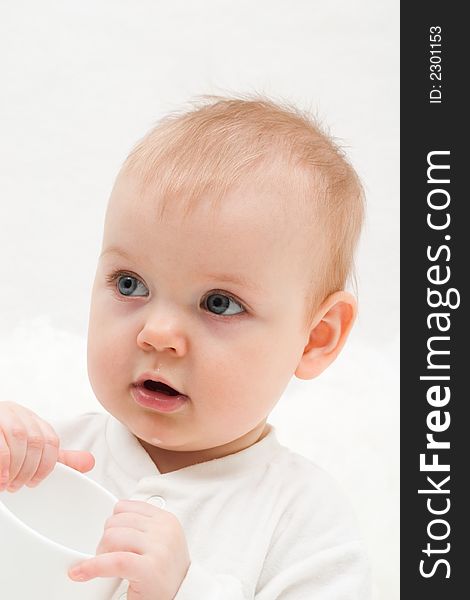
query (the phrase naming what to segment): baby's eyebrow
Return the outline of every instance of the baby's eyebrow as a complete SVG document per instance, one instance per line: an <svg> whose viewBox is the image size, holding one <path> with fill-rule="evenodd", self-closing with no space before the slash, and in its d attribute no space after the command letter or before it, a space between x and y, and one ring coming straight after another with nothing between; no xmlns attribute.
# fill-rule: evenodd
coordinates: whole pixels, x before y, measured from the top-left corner
<svg viewBox="0 0 470 600"><path fill-rule="evenodd" d="M112 246L114 247L110 247L105 250L100 254L100 258L107 254L116 254L128 260L132 260L129 254L117 247Z"/></svg>
<svg viewBox="0 0 470 600"><path fill-rule="evenodd" d="M261 289L256 283L245 277L241 275L230 274L222 273L213 273L208 275L208 278L219 281L227 283L233 283L238 285L244 287L251 289L254 291L261 291Z"/></svg>

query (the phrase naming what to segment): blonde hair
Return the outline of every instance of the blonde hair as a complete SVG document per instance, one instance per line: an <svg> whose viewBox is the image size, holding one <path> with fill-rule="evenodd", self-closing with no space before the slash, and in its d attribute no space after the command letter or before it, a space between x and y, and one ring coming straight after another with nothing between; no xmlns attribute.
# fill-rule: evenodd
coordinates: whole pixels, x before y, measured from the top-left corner
<svg viewBox="0 0 470 600"><path fill-rule="evenodd" d="M159 197L161 215L170 201L182 203L182 217L189 215L201 198L210 198L215 205L222 201L228 190L252 176L274 178L279 185L287 185L292 203L287 210L297 210L302 206L308 208L312 224L321 225L322 241L326 241L326 249L321 262L321 277L318 268L318 257L312 256L312 277L306 290L306 323L310 322L320 303L331 293L343 289L354 270L353 258L364 217L364 196L360 180L338 145L321 128L312 116L285 102L280 102L258 95L225 97L206 95L190 103L190 109L172 113L165 117L137 143L123 164L122 172L136 174L142 188L151 187ZM284 169L276 169L273 175L272 165L285 165Z"/></svg>

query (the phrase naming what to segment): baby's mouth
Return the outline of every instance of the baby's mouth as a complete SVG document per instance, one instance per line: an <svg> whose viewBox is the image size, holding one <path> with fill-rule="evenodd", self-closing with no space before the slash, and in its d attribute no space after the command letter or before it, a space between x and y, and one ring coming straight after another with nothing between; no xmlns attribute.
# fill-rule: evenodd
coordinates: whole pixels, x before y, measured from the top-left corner
<svg viewBox="0 0 470 600"><path fill-rule="evenodd" d="M147 390L164 393L171 396L183 395L173 388L161 382L150 380L145 380L141 385L147 389Z"/></svg>
<svg viewBox="0 0 470 600"><path fill-rule="evenodd" d="M132 392L133 398L136 403L145 407L159 412L170 413L178 411L184 407L190 398L169 385L160 380L154 380L151 372L143 374L140 379L133 384L134 389Z"/></svg>

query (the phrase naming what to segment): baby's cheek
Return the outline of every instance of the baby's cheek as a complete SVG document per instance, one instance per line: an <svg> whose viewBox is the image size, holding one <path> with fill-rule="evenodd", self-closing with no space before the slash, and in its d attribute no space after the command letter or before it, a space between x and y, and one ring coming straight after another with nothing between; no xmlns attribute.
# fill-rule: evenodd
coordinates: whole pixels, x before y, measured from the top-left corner
<svg viewBox="0 0 470 600"><path fill-rule="evenodd" d="M88 376L95 395L100 396L101 391L103 376L102 374L107 372L107 361L104 353L99 351L99 349L92 339L89 336L87 357L88 371Z"/></svg>
<svg viewBox="0 0 470 600"><path fill-rule="evenodd" d="M120 370L122 360L119 354L118 345L113 342L104 332L104 330L97 329L93 331L89 331L87 358L89 380L96 394L102 393L102 388L106 379L108 383L113 380L113 375Z"/></svg>

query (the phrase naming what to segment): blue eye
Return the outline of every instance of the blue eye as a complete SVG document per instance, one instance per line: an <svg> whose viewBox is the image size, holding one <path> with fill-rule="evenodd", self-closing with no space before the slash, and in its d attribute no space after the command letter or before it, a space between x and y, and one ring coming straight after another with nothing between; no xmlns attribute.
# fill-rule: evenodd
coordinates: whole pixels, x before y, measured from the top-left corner
<svg viewBox="0 0 470 600"><path fill-rule="evenodd" d="M239 303L229 296L219 293L215 293L208 295L205 304L210 311L220 315L227 316L238 314L245 311L243 307ZM240 308L241 310L236 311L236 307ZM228 312L223 312L227 310L228 308Z"/></svg>
<svg viewBox="0 0 470 600"><path fill-rule="evenodd" d="M122 275L117 277L117 288L120 293L125 296L148 296L148 291L145 285L138 279L130 275ZM139 293L135 294L134 293L140 286L142 292L143 287L143 293Z"/></svg>

